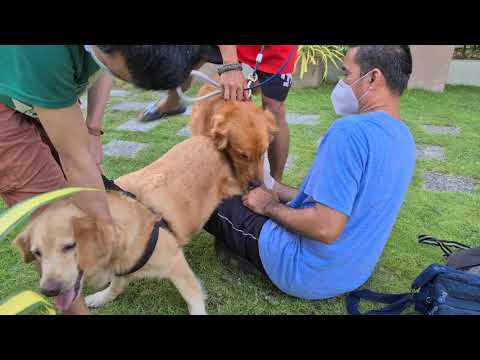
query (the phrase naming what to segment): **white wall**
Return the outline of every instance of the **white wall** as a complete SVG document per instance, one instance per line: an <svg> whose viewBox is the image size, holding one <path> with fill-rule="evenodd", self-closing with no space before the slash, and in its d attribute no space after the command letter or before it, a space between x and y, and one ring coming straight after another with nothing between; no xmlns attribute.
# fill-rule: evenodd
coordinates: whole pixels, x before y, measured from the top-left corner
<svg viewBox="0 0 480 360"><path fill-rule="evenodd" d="M447 78L450 65L454 50L454 45L410 45L413 61L413 71L409 83L409 88L419 88L439 92L443 92Z"/></svg>
<svg viewBox="0 0 480 360"><path fill-rule="evenodd" d="M447 84L458 85L463 85L480 86L480 60L461 60L453 59L450 65L447 81Z"/></svg>

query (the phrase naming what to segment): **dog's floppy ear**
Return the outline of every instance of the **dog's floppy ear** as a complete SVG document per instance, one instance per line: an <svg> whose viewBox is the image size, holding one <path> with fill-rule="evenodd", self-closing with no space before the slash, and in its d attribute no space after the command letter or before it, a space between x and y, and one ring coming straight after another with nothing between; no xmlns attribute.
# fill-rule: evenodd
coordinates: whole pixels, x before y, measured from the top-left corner
<svg viewBox="0 0 480 360"><path fill-rule="evenodd" d="M220 150L224 150L228 144L228 135L227 120L223 114L215 114L212 118L212 130L210 131L210 135L214 142L217 149Z"/></svg>
<svg viewBox="0 0 480 360"><path fill-rule="evenodd" d="M83 270L91 269L100 263L108 260L111 256L113 248L113 242L114 234L113 227L105 225L91 218L83 217L85 218L74 218L72 221L74 237L77 245L78 266Z"/></svg>
<svg viewBox="0 0 480 360"><path fill-rule="evenodd" d="M30 243L30 229L28 226L27 229L26 229L19 234L16 238L13 243L19 250L23 257L23 259L25 263L29 263L35 260L35 258L31 252L30 249L31 244Z"/></svg>
<svg viewBox="0 0 480 360"><path fill-rule="evenodd" d="M270 139L270 142L273 141L274 136L278 133L279 129L277 121L275 117L270 110L266 109L265 111L264 109L265 119L265 123L266 123Z"/></svg>

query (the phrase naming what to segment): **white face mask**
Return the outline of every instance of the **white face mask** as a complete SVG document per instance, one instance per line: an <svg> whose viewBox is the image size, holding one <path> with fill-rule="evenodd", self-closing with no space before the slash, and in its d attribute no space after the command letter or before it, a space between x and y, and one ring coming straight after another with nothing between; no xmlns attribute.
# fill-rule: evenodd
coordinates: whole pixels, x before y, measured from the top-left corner
<svg viewBox="0 0 480 360"><path fill-rule="evenodd" d="M85 50L90 54L93 59L102 70L113 76L113 75L109 68L98 59L92 47L92 45L84 45Z"/></svg>
<svg viewBox="0 0 480 360"><path fill-rule="evenodd" d="M359 102L364 96L368 94L368 89L358 100L353 91L352 86L361 80L371 72L367 72L365 75L360 78L350 85L343 81L344 80L339 80L331 95L331 99L335 112L339 115L351 115L359 113Z"/></svg>

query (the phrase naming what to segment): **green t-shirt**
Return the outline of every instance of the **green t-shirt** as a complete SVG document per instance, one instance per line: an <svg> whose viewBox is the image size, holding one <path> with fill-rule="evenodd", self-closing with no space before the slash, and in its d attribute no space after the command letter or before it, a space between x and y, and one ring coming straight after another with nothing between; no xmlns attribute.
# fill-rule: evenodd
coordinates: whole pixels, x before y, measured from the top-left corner
<svg viewBox="0 0 480 360"><path fill-rule="evenodd" d="M93 82L99 73L99 67L82 45L0 45L0 103L25 114L36 117L36 115L31 109L36 106L53 109L69 107L74 104Z"/></svg>

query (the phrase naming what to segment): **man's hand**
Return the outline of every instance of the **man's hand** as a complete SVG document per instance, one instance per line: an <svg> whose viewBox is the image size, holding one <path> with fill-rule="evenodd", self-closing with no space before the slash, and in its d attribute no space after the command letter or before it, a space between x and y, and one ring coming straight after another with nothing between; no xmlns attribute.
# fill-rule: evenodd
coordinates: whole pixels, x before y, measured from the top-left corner
<svg viewBox="0 0 480 360"><path fill-rule="evenodd" d="M273 188L273 192L277 195L281 202L287 203L288 202L294 199L298 192L298 189L288 186L276 181L274 181Z"/></svg>
<svg viewBox="0 0 480 360"><path fill-rule="evenodd" d="M242 197L242 201L245 206L254 212L260 215L266 216L268 208L278 203L274 195L268 190L263 186L256 188L248 193Z"/></svg>
<svg viewBox="0 0 480 360"><path fill-rule="evenodd" d="M220 78L220 83L224 89L224 100L236 100L240 101L244 100L248 100L245 95L244 89L247 87L247 82L243 75L243 71L237 70L235 71L229 71L222 74ZM238 63L238 57L237 52L236 45L218 45L220 51L223 59L224 64L229 64Z"/></svg>
<svg viewBox="0 0 480 360"><path fill-rule="evenodd" d="M247 82L243 75L242 71L238 70L233 71L229 71L222 74L220 78L220 83L224 89L224 100L237 100L239 101L248 100L245 94L244 90L247 86Z"/></svg>

